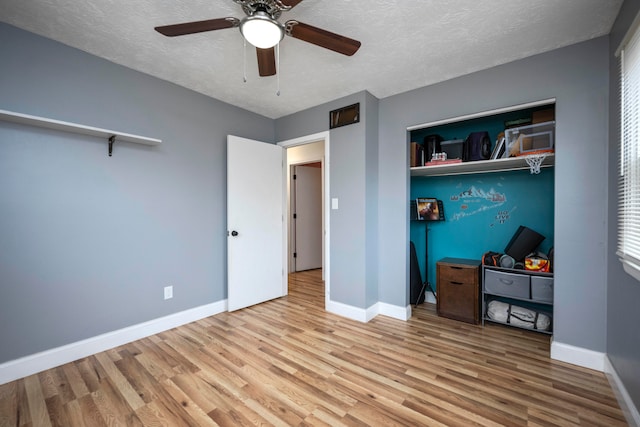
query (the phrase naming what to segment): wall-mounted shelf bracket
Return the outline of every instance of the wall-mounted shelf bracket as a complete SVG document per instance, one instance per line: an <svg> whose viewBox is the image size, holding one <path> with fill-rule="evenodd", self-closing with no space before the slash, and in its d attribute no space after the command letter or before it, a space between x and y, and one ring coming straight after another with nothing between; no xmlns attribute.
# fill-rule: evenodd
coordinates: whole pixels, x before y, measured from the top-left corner
<svg viewBox="0 0 640 427"><path fill-rule="evenodd" d="M108 150L109 157L112 155L113 144L117 136L119 142L127 142L153 146L161 143L161 139L152 138L116 131L98 128L36 116L3 110L0 109L0 121L14 122L22 125L33 126L50 129L57 131L69 132L101 138L108 138L109 143Z"/></svg>
<svg viewBox="0 0 640 427"><path fill-rule="evenodd" d="M112 155L113 145L115 141L116 135L111 135L109 138L108 149L108 154L110 158Z"/></svg>

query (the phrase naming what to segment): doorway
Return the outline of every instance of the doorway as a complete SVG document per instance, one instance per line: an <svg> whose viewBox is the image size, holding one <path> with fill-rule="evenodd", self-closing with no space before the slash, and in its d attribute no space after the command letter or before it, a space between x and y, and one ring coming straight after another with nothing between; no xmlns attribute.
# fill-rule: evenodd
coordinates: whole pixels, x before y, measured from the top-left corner
<svg viewBox="0 0 640 427"><path fill-rule="evenodd" d="M330 225L328 208L330 205L328 200L329 194L329 176L330 170L327 160L329 156L329 131L314 134L277 143L286 149L286 164L285 168L287 175L287 211L285 228L287 233L288 251L287 261L288 265L287 271L290 273L295 272L296 264L294 257L295 242L293 240L295 233L291 230L294 225L293 217L293 206L291 198L292 190L292 170L294 166L307 165L320 162L321 188L321 239L322 277L325 282L325 307L330 298L330 283L329 278L330 260L329 255Z"/></svg>
<svg viewBox="0 0 640 427"><path fill-rule="evenodd" d="M290 215L291 223L290 251L292 252L292 272L298 272L322 268L322 162L307 163L291 166L290 201L291 211Z"/></svg>

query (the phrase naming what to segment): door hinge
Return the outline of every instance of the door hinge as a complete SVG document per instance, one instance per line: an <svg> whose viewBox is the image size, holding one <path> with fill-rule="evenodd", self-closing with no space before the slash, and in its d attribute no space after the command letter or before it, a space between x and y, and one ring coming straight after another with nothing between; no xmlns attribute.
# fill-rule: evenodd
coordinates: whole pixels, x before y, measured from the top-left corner
<svg viewBox="0 0 640 427"><path fill-rule="evenodd" d="M297 215L295 212L293 215L293 219L297 219Z"/></svg>
<svg viewBox="0 0 640 427"><path fill-rule="evenodd" d="M293 255L294 258L297 258L297 253L294 252Z"/></svg>
<svg viewBox="0 0 640 427"><path fill-rule="evenodd" d="M294 181L295 180L297 179L297 175L295 173L293 176Z"/></svg>

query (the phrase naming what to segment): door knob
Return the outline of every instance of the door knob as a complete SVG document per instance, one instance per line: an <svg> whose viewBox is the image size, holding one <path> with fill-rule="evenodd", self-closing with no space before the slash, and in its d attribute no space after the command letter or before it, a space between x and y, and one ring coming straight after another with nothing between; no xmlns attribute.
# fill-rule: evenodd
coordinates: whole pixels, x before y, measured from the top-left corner
<svg viewBox="0 0 640 427"><path fill-rule="evenodd" d="M238 232L234 230L234 231L231 232L231 236L235 237L238 236Z"/></svg>

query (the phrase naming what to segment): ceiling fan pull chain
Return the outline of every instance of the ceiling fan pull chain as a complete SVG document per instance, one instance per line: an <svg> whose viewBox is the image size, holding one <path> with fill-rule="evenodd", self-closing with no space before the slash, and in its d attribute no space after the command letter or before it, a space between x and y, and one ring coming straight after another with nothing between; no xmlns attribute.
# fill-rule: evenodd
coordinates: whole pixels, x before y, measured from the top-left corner
<svg viewBox="0 0 640 427"><path fill-rule="evenodd" d="M243 80L245 84L247 82L246 67L246 38L245 40L243 36Z"/></svg>
<svg viewBox="0 0 640 427"><path fill-rule="evenodd" d="M276 67L277 87L277 91L276 95L280 97L280 55L279 42L276 46L276 59L277 63Z"/></svg>

